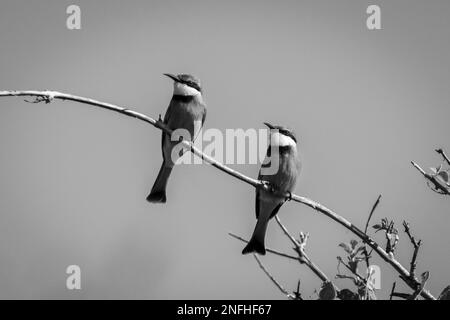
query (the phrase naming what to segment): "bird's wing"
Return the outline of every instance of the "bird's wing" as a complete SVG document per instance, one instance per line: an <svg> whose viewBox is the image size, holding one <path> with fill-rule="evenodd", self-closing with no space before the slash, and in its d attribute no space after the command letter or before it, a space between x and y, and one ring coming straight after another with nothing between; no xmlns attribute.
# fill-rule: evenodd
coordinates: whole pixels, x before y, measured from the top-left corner
<svg viewBox="0 0 450 320"><path fill-rule="evenodd" d="M165 114L163 122L165 123L163 124L167 124L169 121L169 120L172 113L172 109L173 103L172 101L170 102Z"/></svg>
<svg viewBox="0 0 450 320"><path fill-rule="evenodd" d="M255 204L255 208L256 218L259 219L261 207L261 192L265 192L263 191L258 190L256 191ZM285 200L278 200L279 202L273 209L269 217L269 219L272 219L278 212L281 207L285 202ZM277 201L275 198L274 201Z"/></svg>
<svg viewBox="0 0 450 320"><path fill-rule="evenodd" d="M260 192L258 188L256 192L255 203L255 207L256 219L260 218L259 217L260 205Z"/></svg>
<svg viewBox="0 0 450 320"><path fill-rule="evenodd" d="M278 212L281 207L285 202L286 201L281 201L278 205L272 212L270 216L270 219L272 219Z"/></svg>
<svg viewBox="0 0 450 320"><path fill-rule="evenodd" d="M255 205L255 210L257 220L259 218L260 206L260 193L261 191L258 187L256 190ZM262 168L270 166L270 163L265 163L265 161L263 162L261 166L262 167L259 172L258 176L258 180L263 181L264 181L265 176L262 173ZM266 158L265 160L270 157L271 149L270 147L267 149Z"/></svg>
<svg viewBox="0 0 450 320"><path fill-rule="evenodd" d="M207 110L208 109L204 108L202 119L202 126L203 126L206 119L207 111Z"/></svg>
<svg viewBox="0 0 450 320"><path fill-rule="evenodd" d="M195 141L203 126L206 118L206 110L207 110L205 106L203 105L201 105L202 109L201 114L200 113L198 116L200 117L200 114L201 115L201 125L200 127L196 128L195 124L193 128L198 130L194 132L193 141Z"/></svg>
<svg viewBox="0 0 450 320"><path fill-rule="evenodd" d="M164 124L167 125L169 121L172 114L172 105L173 105L172 101L171 101L166 111L163 121ZM161 146L162 150L164 146L164 140L165 142L166 136L167 135L163 130L161 138ZM164 156L164 151L163 154Z"/></svg>

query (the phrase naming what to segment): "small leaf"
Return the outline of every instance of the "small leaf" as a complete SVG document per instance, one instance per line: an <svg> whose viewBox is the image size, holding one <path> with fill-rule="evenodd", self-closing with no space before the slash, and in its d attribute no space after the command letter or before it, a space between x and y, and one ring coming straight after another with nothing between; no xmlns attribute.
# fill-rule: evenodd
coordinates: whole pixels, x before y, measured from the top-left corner
<svg viewBox="0 0 450 320"><path fill-rule="evenodd" d="M358 254L360 252L364 251L365 247L363 244L362 246L361 246L356 250L356 254Z"/></svg>
<svg viewBox="0 0 450 320"><path fill-rule="evenodd" d="M357 240L352 239L350 242L350 244L353 250L356 246L357 246L358 242Z"/></svg>
<svg viewBox="0 0 450 320"><path fill-rule="evenodd" d="M429 278L430 273L428 272L430 271L425 271L427 272L423 272L421 276L421 283L422 287L424 286L426 282Z"/></svg>
<svg viewBox="0 0 450 320"><path fill-rule="evenodd" d="M323 283L321 289L319 293L319 300L334 300L336 297L336 291L334 285L332 284L333 283L329 281Z"/></svg>
<svg viewBox="0 0 450 320"><path fill-rule="evenodd" d="M448 286L443 290L438 299L439 300L450 300L450 285Z"/></svg>
<svg viewBox="0 0 450 320"><path fill-rule="evenodd" d="M345 243L341 243L340 242L339 247L342 247L346 252L350 254L352 251L349 245Z"/></svg>
<svg viewBox="0 0 450 320"><path fill-rule="evenodd" d="M383 227L379 224L376 224L371 227L377 230L383 229L381 228Z"/></svg>

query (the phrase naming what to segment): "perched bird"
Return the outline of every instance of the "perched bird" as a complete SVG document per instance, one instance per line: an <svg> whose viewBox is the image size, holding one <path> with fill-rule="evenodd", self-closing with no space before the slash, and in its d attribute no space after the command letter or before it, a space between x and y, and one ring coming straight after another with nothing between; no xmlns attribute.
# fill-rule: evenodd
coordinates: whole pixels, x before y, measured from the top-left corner
<svg viewBox="0 0 450 320"><path fill-rule="evenodd" d="M301 169L301 165L297 150L297 140L295 134L290 130L281 126L274 126L268 123L264 124L270 128L270 141L265 160L260 170L258 178L259 180L268 182L272 190L267 190L260 188L256 188L256 197L255 206L257 222L252 237L241 253L246 254L254 252L265 255L266 251L265 246L265 236L269 220L275 216L287 199L285 195L292 193L295 187L297 179ZM278 166L274 172L270 172L266 169L274 164Z"/></svg>
<svg viewBox="0 0 450 320"><path fill-rule="evenodd" d="M180 129L184 129L189 132L191 141L195 140L202 127L206 117L206 106L202 97L202 89L199 80L192 75L182 74L176 76L171 74L163 74L174 80L174 86L173 95L163 120L163 123L173 130ZM169 135L163 132L162 137L162 146L163 162L161 168L151 191L146 200L153 203L166 203L166 190L168 179L177 159L182 156L183 151L173 156L172 151L179 141L173 141Z"/></svg>

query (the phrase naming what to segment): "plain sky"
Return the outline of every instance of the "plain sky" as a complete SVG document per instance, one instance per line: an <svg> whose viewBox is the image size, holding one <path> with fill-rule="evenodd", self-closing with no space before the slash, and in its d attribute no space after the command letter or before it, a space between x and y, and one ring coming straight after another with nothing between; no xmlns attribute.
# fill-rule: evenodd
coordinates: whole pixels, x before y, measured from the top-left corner
<svg viewBox="0 0 450 320"><path fill-rule="evenodd" d="M411 223L413 233L423 240L417 269L431 272L428 287L436 296L450 283L449 199L433 193L410 163L413 159L426 168L442 163L434 149L439 146L450 152L449 130L450 108L450 1L312 1L49 1L1 0L0 5L0 90L26 89L62 91L121 105L155 117L165 112L172 93L172 83L163 73L193 73L202 80L208 111L206 129L262 128L264 120L292 127L298 134L303 168L296 192L324 204L362 228L377 194L384 195L371 224L385 217L393 218L400 230L403 218ZM161 163L159 130L134 119L77 103L56 101L50 104L28 104L20 98L0 98L0 298L155 298L251 299L284 298L249 256L240 255L244 244L228 237L229 230L248 239L254 227L254 189L206 165L176 167L169 182L167 205L153 205L145 201ZM280 211L280 218L295 235L302 231L311 233L306 251L331 279L336 274L337 256L345 253L337 245L355 238L350 232L309 208L289 202ZM293 291L301 278L303 297L313 297L321 282L305 267L269 254L261 260L285 287ZM382 268L382 288L378 295L385 298L395 280L400 291L409 292L390 267L374 256L372 262ZM267 246L289 252L292 246L273 222L267 234ZM381 5L382 31L366 30L366 8L370 4ZM66 266L78 264L82 271L82 290L66 290ZM82 30L66 29L66 7L72 3L81 6ZM413 248L402 232L396 258L408 267ZM235 169L256 178L259 165L233 165ZM349 280L337 280L337 286L354 288ZM374 235L384 246L384 235Z"/></svg>

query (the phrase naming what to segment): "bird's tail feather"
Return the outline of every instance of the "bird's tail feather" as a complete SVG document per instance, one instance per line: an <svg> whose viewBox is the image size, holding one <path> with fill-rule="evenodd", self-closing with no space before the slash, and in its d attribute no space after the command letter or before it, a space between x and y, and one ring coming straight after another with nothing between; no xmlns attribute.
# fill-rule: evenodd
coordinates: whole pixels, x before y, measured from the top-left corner
<svg viewBox="0 0 450 320"><path fill-rule="evenodd" d="M266 254L265 243L265 237L267 226L268 221L262 221L258 220L254 231L252 237L244 249L243 248L242 254L246 254L255 252L261 255L265 255Z"/></svg>
<svg viewBox="0 0 450 320"><path fill-rule="evenodd" d="M160 170L156 180L150 193L147 198L147 202L148 201L152 203L165 203L166 201L166 188L169 177L171 172L173 168L172 167L168 167L163 163Z"/></svg>

